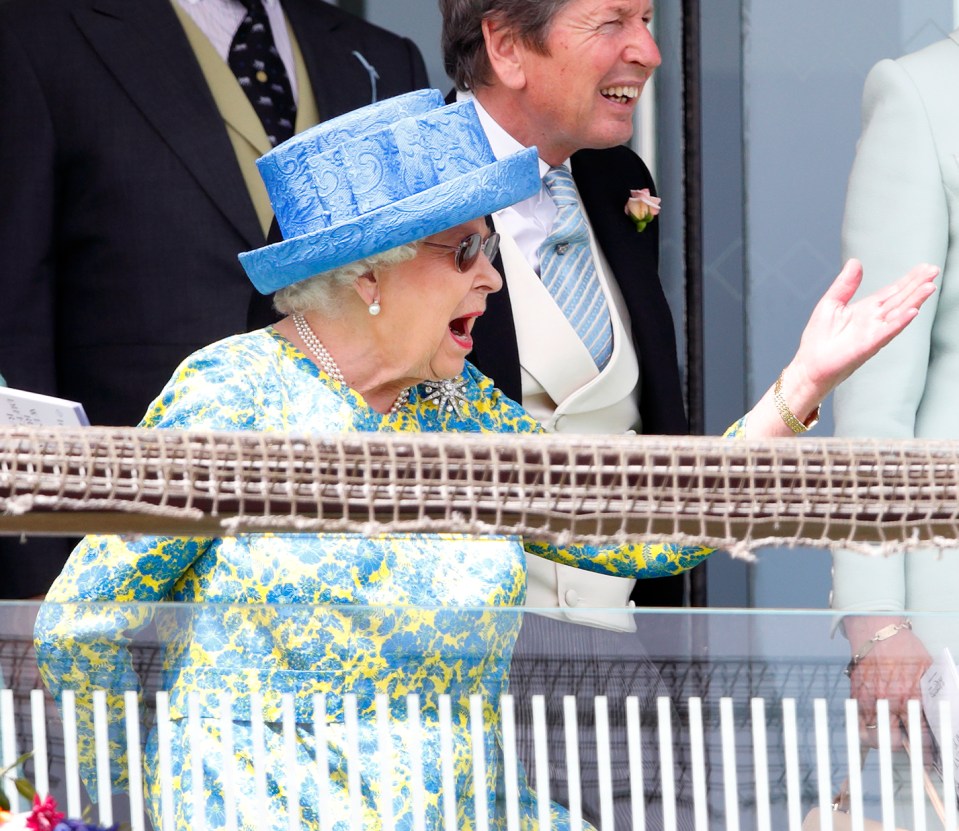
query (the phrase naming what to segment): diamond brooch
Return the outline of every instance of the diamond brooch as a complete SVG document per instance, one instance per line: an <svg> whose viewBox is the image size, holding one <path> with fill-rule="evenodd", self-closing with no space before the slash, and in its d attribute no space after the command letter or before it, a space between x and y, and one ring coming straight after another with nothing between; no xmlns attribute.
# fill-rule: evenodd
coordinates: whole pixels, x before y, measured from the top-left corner
<svg viewBox="0 0 959 831"><path fill-rule="evenodd" d="M467 382L465 378L460 377L456 379L445 379L441 381L428 381L421 383L425 394L423 401L435 401L439 410L458 415L461 414L461 405L468 405L468 400L465 394Z"/></svg>

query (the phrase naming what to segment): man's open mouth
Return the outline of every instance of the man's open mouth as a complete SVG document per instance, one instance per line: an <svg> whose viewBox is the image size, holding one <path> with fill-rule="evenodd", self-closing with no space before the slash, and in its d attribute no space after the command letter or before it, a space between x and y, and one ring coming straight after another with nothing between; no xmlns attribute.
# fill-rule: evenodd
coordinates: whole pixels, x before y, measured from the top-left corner
<svg viewBox="0 0 959 831"><path fill-rule="evenodd" d="M622 104L626 104L639 96L640 88L637 86L612 86L600 90L600 92L605 98Z"/></svg>

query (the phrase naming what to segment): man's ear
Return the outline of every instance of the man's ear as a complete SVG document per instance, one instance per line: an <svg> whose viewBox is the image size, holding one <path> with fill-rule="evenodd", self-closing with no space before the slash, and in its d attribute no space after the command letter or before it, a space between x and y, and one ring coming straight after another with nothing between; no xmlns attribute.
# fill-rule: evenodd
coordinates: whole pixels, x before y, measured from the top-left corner
<svg viewBox="0 0 959 831"><path fill-rule="evenodd" d="M526 78L524 64L525 47L510 26L489 18L483 18L482 29L488 57L492 71L498 81L508 88L518 90L526 86Z"/></svg>

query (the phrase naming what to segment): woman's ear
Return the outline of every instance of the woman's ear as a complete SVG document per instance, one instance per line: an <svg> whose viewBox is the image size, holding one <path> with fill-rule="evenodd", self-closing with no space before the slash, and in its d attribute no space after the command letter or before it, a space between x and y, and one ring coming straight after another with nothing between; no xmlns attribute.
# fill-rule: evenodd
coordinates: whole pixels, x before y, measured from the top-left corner
<svg viewBox="0 0 959 831"><path fill-rule="evenodd" d="M374 272L370 271L358 276L354 282L354 287L365 306L369 307L371 305L378 302L380 285Z"/></svg>
<svg viewBox="0 0 959 831"><path fill-rule="evenodd" d="M482 29L488 57L492 71L499 81L508 88L516 90L524 88L526 81L523 59L525 50L523 44L510 26L490 18L485 18L482 22Z"/></svg>

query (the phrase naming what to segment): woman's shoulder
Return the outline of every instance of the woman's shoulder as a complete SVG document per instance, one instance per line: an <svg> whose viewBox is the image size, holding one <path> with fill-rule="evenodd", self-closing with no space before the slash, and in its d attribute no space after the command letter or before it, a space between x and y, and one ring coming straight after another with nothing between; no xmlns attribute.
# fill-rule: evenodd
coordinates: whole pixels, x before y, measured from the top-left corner
<svg viewBox="0 0 959 831"><path fill-rule="evenodd" d="M256 410L256 402L263 397L258 390L265 381L276 378L279 364L296 357L286 354L285 341L275 336L270 328L227 337L201 348L184 359L144 417L143 426L174 427L207 424L212 429L254 429L250 421Z"/></svg>
<svg viewBox="0 0 959 831"><path fill-rule="evenodd" d="M467 361L461 376L465 383L469 398L479 417L480 429L485 432L539 432L543 429L536 420L528 414L521 404L512 399L496 387L494 381Z"/></svg>
<svg viewBox="0 0 959 831"><path fill-rule="evenodd" d="M237 365L245 367L250 360L274 362L283 355L288 342L276 334L271 327L248 332L232 335L211 343L199 349L184 359L179 369L191 367L198 368L216 365L226 367Z"/></svg>

